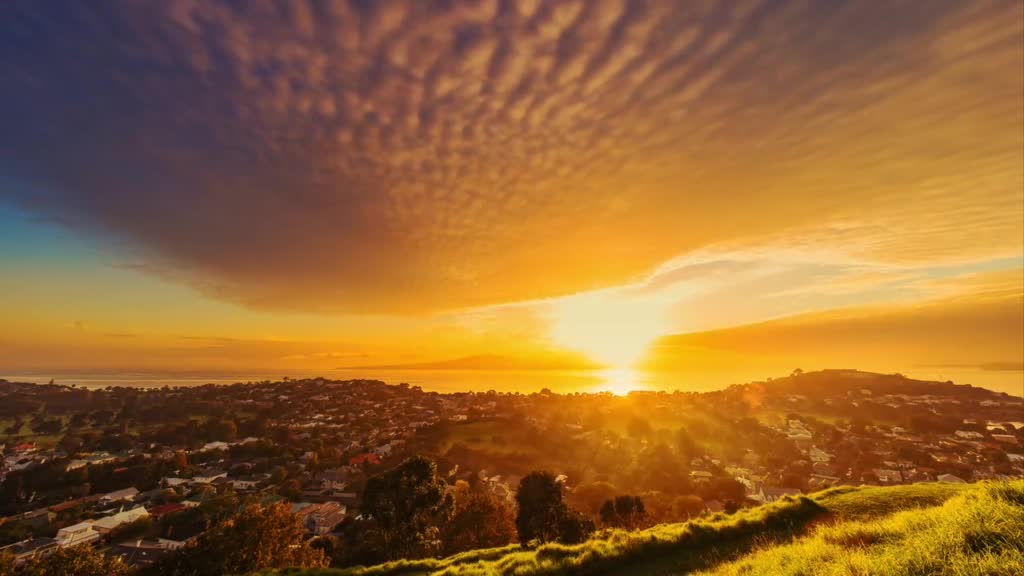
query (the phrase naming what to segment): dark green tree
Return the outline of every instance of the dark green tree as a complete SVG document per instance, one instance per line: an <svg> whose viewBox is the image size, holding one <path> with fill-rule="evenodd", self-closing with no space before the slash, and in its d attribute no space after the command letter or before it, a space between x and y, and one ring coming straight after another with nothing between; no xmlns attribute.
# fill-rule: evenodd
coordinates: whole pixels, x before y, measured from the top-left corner
<svg viewBox="0 0 1024 576"><path fill-rule="evenodd" d="M627 528L635 528L641 524L646 517L646 511L643 502L640 497L636 496L623 495L606 501L602 506L600 511L601 521L607 526Z"/></svg>
<svg viewBox="0 0 1024 576"><path fill-rule="evenodd" d="M447 521L453 509L453 499L445 494L445 484L437 475L435 462L418 455L407 460L396 468L369 478L364 489L361 510L364 514L374 519L381 532L387 556L391 558L413 558L436 554L441 548L440 529Z"/></svg>
<svg viewBox="0 0 1024 576"><path fill-rule="evenodd" d="M593 522L581 514L567 507L563 501L563 488L553 473L545 471L534 471L521 479L516 496L518 511L516 518L516 527L520 542L525 545L535 540L542 542L556 541L567 542L580 542L594 529Z"/></svg>
<svg viewBox="0 0 1024 576"><path fill-rule="evenodd" d="M444 531L444 554L453 554L473 549L499 547L510 543L516 539L516 531L513 512L508 504L478 487L470 487L465 481L459 481L456 486L455 507L454 512Z"/></svg>

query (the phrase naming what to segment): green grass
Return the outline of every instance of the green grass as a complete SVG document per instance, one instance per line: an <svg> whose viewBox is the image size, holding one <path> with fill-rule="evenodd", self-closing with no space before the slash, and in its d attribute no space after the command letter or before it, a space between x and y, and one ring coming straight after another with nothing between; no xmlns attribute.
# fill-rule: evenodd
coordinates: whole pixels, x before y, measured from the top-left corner
<svg viewBox="0 0 1024 576"><path fill-rule="evenodd" d="M976 485L953 483L919 483L884 487L876 486L862 486L858 487L842 486L826 490L813 495L817 500L840 520L857 520L877 517L905 510L939 505L954 496L966 490L976 490Z"/></svg>
<svg viewBox="0 0 1024 576"><path fill-rule="evenodd" d="M722 514L686 523L661 525L641 531L608 530L579 545L547 544L531 550L517 546L473 551L447 558L395 562L374 567L339 570L286 571L268 574L301 574L305 576L426 576L626 574L646 576L687 574L702 570L708 575L747 574L756 575L887 574L1024 574L1024 481L967 485L927 484L889 487L843 487L738 512L733 517Z"/></svg>
<svg viewBox="0 0 1024 576"><path fill-rule="evenodd" d="M1009 484L994 484L963 491L939 506L901 512L873 520L848 521L822 527L808 536L790 544L765 548L738 561L724 564L702 574L706 576L757 575L840 575L855 574L886 576L905 575L936 576L999 575L1024 575L1024 480Z"/></svg>

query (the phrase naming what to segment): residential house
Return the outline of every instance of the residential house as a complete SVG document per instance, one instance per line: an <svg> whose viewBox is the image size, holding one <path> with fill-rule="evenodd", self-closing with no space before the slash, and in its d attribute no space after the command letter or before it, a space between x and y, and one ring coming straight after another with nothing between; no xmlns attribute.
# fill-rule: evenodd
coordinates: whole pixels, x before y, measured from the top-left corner
<svg viewBox="0 0 1024 576"><path fill-rule="evenodd" d="M187 508L184 504L178 503L166 503L166 504L155 506L147 509L150 515L155 518L158 518L186 510Z"/></svg>
<svg viewBox="0 0 1024 576"><path fill-rule="evenodd" d="M903 479L899 470L889 469L873 469L872 471L882 484L897 484L902 483Z"/></svg>
<svg viewBox="0 0 1024 576"><path fill-rule="evenodd" d="M122 559L125 563L135 567L149 566L167 554L180 547L179 543L172 541L160 539L153 540L138 540L123 542L112 546L109 553Z"/></svg>
<svg viewBox="0 0 1024 576"><path fill-rule="evenodd" d="M68 548L80 545L85 545L94 543L100 539L100 534L94 529L91 521L78 523L58 530L56 536L56 540L60 548Z"/></svg>
<svg viewBox="0 0 1024 576"><path fill-rule="evenodd" d="M345 518L346 510L345 506L333 501L317 504L309 504L298 509L297 514L301 519L306 530L316 536L320 536L328 533Z"/></svg>
<svg viewBox="0 0 1024 576"><path fill-rule="evenodd" d="M331 469L321 472L316 476L316 480L320 482L322 488L326 490L343 490L348 486L350 479L349 473L343 469Z"/></svg>
<svg viewBox="0 0 1024 576"><path fill-rule="evenodd" d="M60 548L54 538L40 537L26 540L0 548L0 553L8 553L12 555L16 567L20 567L38 558L43 558L52 554Z"/></svg>
<svg viewBox="0 0 1024 576"><path fill-rule="evenodd" d="M100 505L108 505L119 502L129 502L133 501L139 492L137 488L131 487L108 493L100 497L99 502Z"/></svg>
<svg viewBox="0 0 1024 576"><path fill-rule="evenodd" d="M215 480L219 478L223 478L227 476L227 474L224 470L206 468L199 471L191 480L192 483L199 484L210 484Z"/></svg>
<svg viewBox="0 0 1024 576"><path fill-rule="evenodd" d="M50 523L55 519L56 514L48 509L43 508L24 513L21 517L22 522L23 522L35 530L42 530L48 527Z"/></svg>
<svg viewBox="0 0 1024 576"><path fill-rule="evenodd" d="M252 491L257 489L270 476L266 474L258 474L256 475L249 475L241 476L231 479L230 482L233 489L240 491Z"/></svg>
<svg viewBox="0 0 1024 576"><path fill-rule="evenodd" d="M953 483L966 483L965 480L959 477L952 474L942 474L937 476L936 480L940 482Z"/></svg>
<svg viewBox="0 0 1024 576"><path fill-rule="evenodd" d="M797 496L803 493L799 489L791 488L771 487L767 487L762 489L764 501L766 503L774 502L787 495L792 495Z"/></svg>
<svg viewBox="0 0 1024 576"><path fill-rule="evenodd" d="M1016 436L1009 434L992 434L992 439L995 441L1015 445L1019 443L1019 442Z"/></svg>
<svg viewBox="0 0 1024 576"><path fill-rule="evenodd" d="M368 453L364 453L356 456L350 459L350 465L357 466L361 465L365 463L375 465L379 465L381 462L379 458L376 454Z"/></svg>
<svg viewBox="0 0 1024 576"><path fill-rule="evenodd" d="M149 517L148 511L143 507L139 507L132 509L123 511L94 521L92 525L94 529L102 535L108 534L115 529L123 525L131 523Z"/></svg>
<svg viewBox="0 0 1024 576"><path fill-rule="evenodd" d="M230 444L220 441L214 441L206 444L200 449L200 452L222 451L230 449Z"/></svg>

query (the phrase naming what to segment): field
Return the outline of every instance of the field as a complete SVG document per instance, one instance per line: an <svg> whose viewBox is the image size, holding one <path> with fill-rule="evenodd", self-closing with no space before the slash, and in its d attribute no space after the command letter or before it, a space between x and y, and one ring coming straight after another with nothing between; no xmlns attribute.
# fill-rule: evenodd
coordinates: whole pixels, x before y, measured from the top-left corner
<svg viewBox="0 0 1024 576"><path fill-rule="evenodd" d="M267 574L300 574L304 576L529 575L592 574L678 575L696 572L707 575L758 574L922 574L956 575L977 574L1024 574L1024 481L968 485L934 484L888 487L847 487L828 490L807 497L791 498L728 516L721 514L688 523L662 525L636 532L611 530L579 545L548 544L532 550L516 546L474 551L443 559L396 562L375 567L338 570L288 571Z"/></svg>

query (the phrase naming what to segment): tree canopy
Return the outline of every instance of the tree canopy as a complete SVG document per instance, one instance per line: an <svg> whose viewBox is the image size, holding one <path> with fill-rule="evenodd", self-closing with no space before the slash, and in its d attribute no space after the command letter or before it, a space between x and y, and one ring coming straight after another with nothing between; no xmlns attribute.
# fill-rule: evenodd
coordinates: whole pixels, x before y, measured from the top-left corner
<svg viewBox="0 0 1024 576"><path fill-rule="evenodd" d="M417 456L409 459L393 469L369 478L364 489L361 511L375 521L380 530L388 555L392 557L420 557L438 552L441 547L440 531L438 527L446 522L454 508L451 496L446 496L445 483L437 476L435 463L425 457Z"/></svg>
<svg viewBox="0 0 1024 576"><path fill-rule="evenodd" d="M265 506L254 504L245 507L235 516L215 526L200 536L196 544L166 557L157 562L149 573L164 576L215 576L225 574L243 574L258 570L292 567L306 568L327 566L323 551L312 548L306 539L303 527L298 517L284 503Z"/></svg>
<svg viewBox="0 0 1024 576"><path fill-rule="evenodd" d="M583 540L594 529L593 522L583 515L567 507L563 502L562 484L557 481L553 473L545 471L534 471L522 478L516 496L518 511L515 523L520 543L527 544L535 540L542 542L557 541L570 543Z"/></svg>

